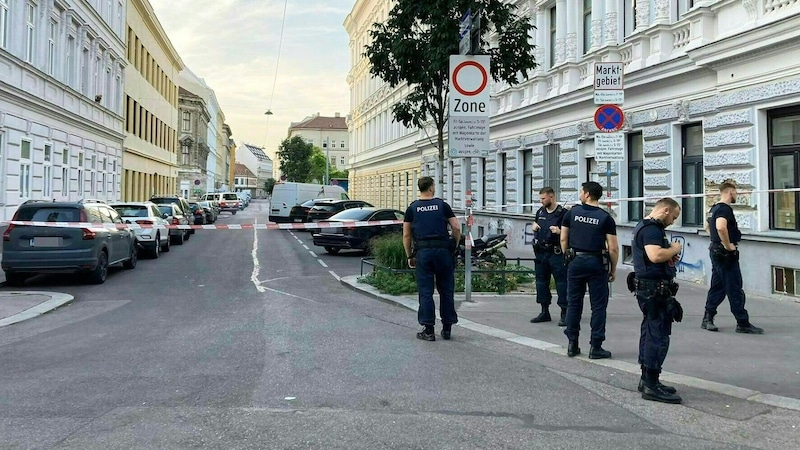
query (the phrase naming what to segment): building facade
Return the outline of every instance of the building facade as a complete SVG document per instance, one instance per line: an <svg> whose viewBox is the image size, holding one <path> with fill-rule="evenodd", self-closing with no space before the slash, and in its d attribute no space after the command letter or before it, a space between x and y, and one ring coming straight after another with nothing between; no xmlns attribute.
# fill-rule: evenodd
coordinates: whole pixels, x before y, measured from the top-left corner
<svg viewBox="0 0 800 450"><path fill-rule="evenodd" d="M348 166L349 151L350 147L347 120L338 113L331 117L320 116L318 113L299 122L290 124L288 132L288 137L300 136L306 142L321 149L326 156L330 169L346 170Z"/></svg>
<svg viewBox="0 0 800 450"><path fill-rule="evenodd" d="M520 86L492 85L491 147L488 158L450 159L439 169L435 147L424 137L430 130L399 130L392 124L390 107L403 93L403 86L392 91L380 81L369 79L367 63L362 56L371 23L385 19L391 1L357 1L345 24L350 35L353 60L349 81L351 88L351 187L359 198L393 207L395 199L375 199L382 190L403 192L418 173L432 175L443 169L446 183L439 193L456 207L464 208L466 172L470 171L476 207L474 234L506 232L514 248L529 248L531 219L540 187L553 186L562 202L575 203L582 181L599 181L609 193L624 257L629 260L632 228L658 197L690 194L698 197L682 198L682 218L669 231L670 239L684 243L678 278L708 284L712 275L703 221L721 182L732 179L745 192L734 207L744 237L741 246L745 289L754 293L796 297L800 295L800 259L796 255L800 243L799 200L797 191L766 191L800 187L800 49L796 45L800 32L800 0L588 1L536 0L513 2L535 25L536 59L540 67ZM594 63L603 61L624 63L625 159L609 164L596 162L593 87ZM645 196L653 200L626 200Z"/></svg>
<svg viewBox="0 0 800 450"><path fill-rule="evenodd" d="M17 0L0 0L0 220L9 220L21 202L32 199L76 200L89 197L110 201L118 200L123 153L123 85L127 62L125 57L126 9L125 1L93 2L54 0L25 1Z"/></svg>
<svg viewBox="0 0 800 450"><path fill-rule="evenodd" d="M179 114L181 118L178 137L180 150L177 162L179 194L188 199L191 198L196 199L206 192L213 192L213 187L210 191L208 186L213 186L214 176L208 172L208 160L212 157L208 142L208 129L211 118L204 99L180 86L179 91Z"/></svg>
<svg viewBox="0 0 800 450"><path fill-rule="evenodd" d="M253 196L257 196L257 192L259 192L258 185L258 177L248 168L243 164L237 163L235 164L234 192L249 192ZM263 184L261 189L263 192Z"/></svg>
<svg viewBox="0 0 800 450"><path fill-rule="evenodd" d="M266 187L266 183L268 179L273 178L274 163L266 153L263 148L244 143L236 148L236 166L242 165L255 175L256 179L256 189L251 192L254 197L263 198L267 196Z"/></svg>
<svg viewBox="0 0 800 450"><path fill-rule="evenodd" d="M127 0L127 56L129 64L125 70L125 131L122 186L122 198L126 201L143 201L156 194L174 194L179 192L178 177L178 78L184 64L157 19L149 0Z"/></svg>

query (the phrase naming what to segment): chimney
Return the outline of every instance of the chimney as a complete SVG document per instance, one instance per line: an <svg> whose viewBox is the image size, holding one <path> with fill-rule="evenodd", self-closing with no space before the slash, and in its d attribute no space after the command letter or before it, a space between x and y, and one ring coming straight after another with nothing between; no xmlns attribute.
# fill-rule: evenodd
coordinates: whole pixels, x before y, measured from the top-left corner
<svg viewBox="0 0 800 450"><path fill-rule="evenodd" d="M338 112L336 112L335 115L336 118L339 118L340 117L340 113Z"/></svg>

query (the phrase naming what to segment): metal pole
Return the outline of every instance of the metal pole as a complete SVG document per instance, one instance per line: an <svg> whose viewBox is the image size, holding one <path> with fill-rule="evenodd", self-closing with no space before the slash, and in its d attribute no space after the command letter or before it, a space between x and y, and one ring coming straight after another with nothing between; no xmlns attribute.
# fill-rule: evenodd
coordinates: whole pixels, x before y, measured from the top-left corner
<svg viewBox="0 0 800 450"><path fill-rule="evenodd" d="M330 158L329 157L330 146L329 137L326 137L326 166L325 179L323 184L326 185L330 184L329 171Z"/></svg>
<svg viewBox="0 0 800 450"><path fill-rule="evenodd" d="M611 162L607 160L606 175L606 191L607 191L606 195L609 200L611 199L611 173L612 175L611 166ZM609 295L609 299L613 298L612 283L609 279L608 285ZM611 202L609 201L607 204L607 211L610 215L612 212Z"/></svg>
<svg viewBox="0 0 800 450"><path fill-rule="evenodd" d="M467 215L465 239L465 302L472 302L471 295L471 275L472 245L471 231L472 223L472 207L471 172L471 168L472 158L465 158L468 161L466 175L466 190L465 203Z"/></svg>

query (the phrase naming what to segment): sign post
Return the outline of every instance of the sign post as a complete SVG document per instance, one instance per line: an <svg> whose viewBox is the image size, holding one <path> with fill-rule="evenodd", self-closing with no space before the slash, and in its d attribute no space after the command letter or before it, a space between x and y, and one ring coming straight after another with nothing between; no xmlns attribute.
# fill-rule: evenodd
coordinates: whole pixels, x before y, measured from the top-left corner
<svg viewBox="0 0 800 450"><path fill-rule="evenodd" d="M467 197L465 201L467 212L466 230L464 234L465 244L465 301L471 302L472 210L471 162L473 157L487 157L490 148L489 135L489 100L490 57L485 55L475 56L464 56L450 55L450 83L448 131L449 158L467 158L466 187Z"/></svg>

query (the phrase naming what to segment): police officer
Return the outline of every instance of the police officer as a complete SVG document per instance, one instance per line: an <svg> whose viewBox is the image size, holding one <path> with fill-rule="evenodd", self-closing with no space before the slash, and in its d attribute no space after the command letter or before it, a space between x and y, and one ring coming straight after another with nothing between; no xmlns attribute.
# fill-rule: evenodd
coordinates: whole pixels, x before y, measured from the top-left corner
<svg viewBox="0 0 800 450"><path fill-rule="evenodd" d="M460 224L449 205L440 198L435 198L435 187L433 178L427 176L419 178L418 185L420 193L419 199L412 202L405 212L403 228L403 242L410 268L415 268L419 299L418 322L425 328L416 335L418 339L435 342L435 306L433 298L434 283L440 296L440 314L443 326L441 333L442 339L450 340L452 325L458 322L454 301L455 280L454 273L454 253L461 236ZM448 234L448 224L453 237Z"/></svg>
<svg viewBox="0 0 800 450"><path fill-rule="evenodd" d="M566 328L564 332L569 341L567 354L571 357L581 354L578 342L584 295L588 284L591 306L591 333L589 359L610 358L612 353L602 348L605 337L606 313L609 295L608 281L614 281L619 250L615 222L610 215L599 207L598 201L602 194L602 187L596 182L589 181L582 184L579 199L583 203L572 208L566 213L562 224L560 240L562 250L567 256L568 264L567 305Z"/></svg>
<svg viewBox="0 0 800 450"><path fill-rule="evenodd" d="M730 205L736 202L737 194L735 184L728 182L723 182L720 186L720 201L713 206L709 213L706 228L710 235L711 242L709 248L712 265L712 277L705 307L705 313L702 321L701 328L711 331L718 331L718 327L713 322L718 307L727 295L730 303L730 308L737 321L736 333L762 334L764 330L751 324L748 313L745 307L745 294L743 290L743 281L739 263L739 255L738 244L742 236L732 209Z"/></svg>
<svg viewBox="0 0 800 450"><path fill-rule="evenodd" d="M559 240L561 222L567 210L556 203L554 190L550 187L545 187L538 191L542 205L536 213L532 226L534 233L534 242L536 289L537 303L541 304L541 313L529 321L532 323L551 322L549 308L552 298L550 287L551 274L556 281L557 303L561 310L558 326L566 326L566 303L567 276L565 263Z"/></svg>
<svg viewBox="0 0 800 450"><path fill-rule="evenodd" d="M639 306L643 314L640 335L638 360L643 370L638 389L644 399L668 403L681 403L681 398L674 387L661 384L659 378L662 366L668 352L673 318L670 308L671 302L677 302L673 296L677 289L674 279L676 272L674 265L677 261L682 250L680 243L670 243L664 229L674 223L680 214L680 207L676 201L670 198L663 198L656 203L650 214L635 227L631 246L633 259L635 278L635 291Z"/></svg>

